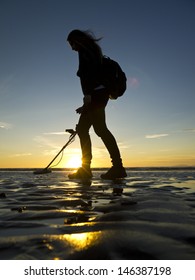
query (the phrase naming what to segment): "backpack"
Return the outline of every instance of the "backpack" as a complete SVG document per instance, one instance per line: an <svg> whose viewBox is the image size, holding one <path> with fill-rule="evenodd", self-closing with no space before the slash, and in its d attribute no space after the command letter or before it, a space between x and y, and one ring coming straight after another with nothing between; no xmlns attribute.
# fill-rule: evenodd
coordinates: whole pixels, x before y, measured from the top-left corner
<svg viewBox="0 0 195 280"><path fill-rule="evenodd" d="M102 76L102 82L106 89L109 95L109 98L112 99L116 99L121 96L123 95L126 90L127 86L127 79L125 74L118 63L110 58L106 56L103 56L101 72Z"/></svg>

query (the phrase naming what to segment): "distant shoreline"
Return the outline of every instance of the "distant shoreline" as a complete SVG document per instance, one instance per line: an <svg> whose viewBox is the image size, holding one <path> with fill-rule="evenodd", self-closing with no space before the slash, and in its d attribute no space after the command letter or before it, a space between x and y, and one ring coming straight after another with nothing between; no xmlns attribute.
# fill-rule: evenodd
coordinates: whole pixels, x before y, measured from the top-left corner
<svg viewBox="0 0 195 280"><path fill-rule="evenodd" d="M168 167L125 167L126 169L134 171L154 171L161 171L182 170L194 170L195 172L195 166L185 166L177 167L172 166ZM7 171L31 171L44 169L42 168L0 168L0 172ZM74 170L77 168L51 168L53 172L54 171L65 171ZM108 167L100 167L96 168L92 168L92 170L102 170L110 168Z"/></svg>

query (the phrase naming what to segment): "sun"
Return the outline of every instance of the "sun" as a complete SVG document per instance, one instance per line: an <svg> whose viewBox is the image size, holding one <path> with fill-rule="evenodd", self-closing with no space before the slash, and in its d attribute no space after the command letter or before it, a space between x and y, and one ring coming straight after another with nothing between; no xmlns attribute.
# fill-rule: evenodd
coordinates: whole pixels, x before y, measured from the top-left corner
<svg viewBox="0 0 195 280"><path fill-rule="evenodd" d="M80 155L73 155L73 157L72 155L68 161L67 160L66 166L69 168L77 168L81 166L81 160Z"/></svg>

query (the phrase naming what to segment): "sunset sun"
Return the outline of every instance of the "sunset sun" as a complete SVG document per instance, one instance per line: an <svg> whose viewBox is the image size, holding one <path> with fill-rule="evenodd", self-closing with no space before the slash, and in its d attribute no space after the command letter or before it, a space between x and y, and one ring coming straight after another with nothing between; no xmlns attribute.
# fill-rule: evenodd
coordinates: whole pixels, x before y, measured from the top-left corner
<svg viewBox="0 0 195 280"><path fill-rule="evenodd" d="M73 157L72 155L68 161L67 160L66 166L69 168L77 168L81 166L81 160L80 155L73 155Z"/></svg>

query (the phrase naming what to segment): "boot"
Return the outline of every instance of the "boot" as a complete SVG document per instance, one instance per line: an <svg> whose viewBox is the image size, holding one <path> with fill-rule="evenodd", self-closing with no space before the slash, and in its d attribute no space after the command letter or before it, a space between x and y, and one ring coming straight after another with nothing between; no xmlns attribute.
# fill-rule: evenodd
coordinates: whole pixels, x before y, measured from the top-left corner
<svg viewBox="0 0 195 280"><path fill-rule="evenodd" d="M125 169L122 165L118 166L114 166L114 164L106 173L101 175L101 177L102 179L113 180L121 178L123 178L127 177L127 175Z"/></svg>
<svg viewBox="0 0 195 280"><path fill-rule="evenodd" d="M91 179L92 177L92 173L90 167L85 167L83 166L81 167L74 173L68 175L68 178L71 179Z"/></svg>

